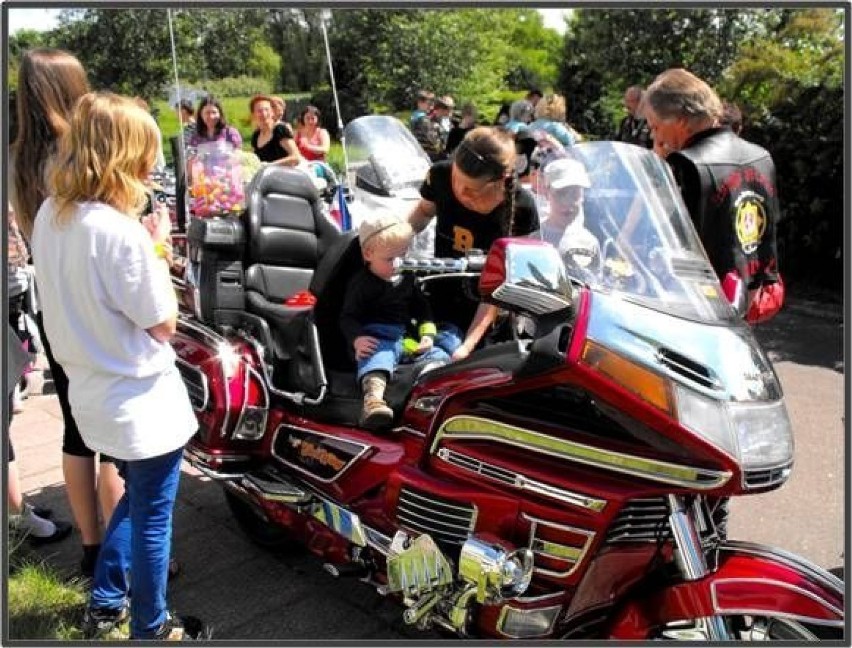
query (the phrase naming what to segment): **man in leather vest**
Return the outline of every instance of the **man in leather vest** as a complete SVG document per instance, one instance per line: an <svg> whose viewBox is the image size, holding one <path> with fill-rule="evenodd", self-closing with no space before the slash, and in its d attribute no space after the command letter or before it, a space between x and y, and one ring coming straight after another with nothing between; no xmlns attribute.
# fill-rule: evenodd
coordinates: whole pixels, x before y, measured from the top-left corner
<svg viewBox="0 0 852 648"><path fill-rule="evenodd" d="M763 148L740 138L729 127L719 126L724 106L715 92L705 82L684 69L674 68L661 73L645 91L643 109L654 138L655 148L670 164L700 238L728 297L737 305L749 307L748 321L755 322L770 318L779 309L783 298L783 288L778 271L776 232L779 213L775 168L770 154ZM733 293L735 284L746 289L739 298ZM771 296L771 304L758 303Z"/></svg>
<svg viewBox="0 0 852 648"><path fill-rule="evenodd" d="M620 141L631 143L648 148L652 148L653 142L649 126L641 111L641 106L644 92L642 86L631 86L625 91L623 102L628 114L622 119L614 139Z"/></svg>

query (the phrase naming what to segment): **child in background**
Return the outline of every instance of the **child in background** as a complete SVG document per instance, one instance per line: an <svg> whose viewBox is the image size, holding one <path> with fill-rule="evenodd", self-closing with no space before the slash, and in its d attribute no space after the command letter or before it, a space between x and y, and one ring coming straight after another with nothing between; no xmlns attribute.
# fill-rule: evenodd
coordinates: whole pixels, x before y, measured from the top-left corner
<svg viewBox="0 0 852 648"><path fill-rule="evenodd" d="M383 214L361 222L359 236L365 267L354 276L349 284L341 315L341 330L353 349L358 368L357 377L362 388L364 401L361 423L364 427L375 429L387 427L395 415L384 399L385 388L398 363L424 360L447 361L460 342L459 335L449 330L439 335L433 320L430 306L414 276L397 274L394 260L405 255L413 235L412 226L390 214ZM404 340L407 330L416 322L418 340Z"/></svg>

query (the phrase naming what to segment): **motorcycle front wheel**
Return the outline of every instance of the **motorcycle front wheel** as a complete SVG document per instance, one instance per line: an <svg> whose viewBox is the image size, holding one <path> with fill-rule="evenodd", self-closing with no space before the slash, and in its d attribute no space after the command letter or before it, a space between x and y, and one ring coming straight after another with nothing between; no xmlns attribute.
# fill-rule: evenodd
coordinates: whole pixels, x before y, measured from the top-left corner
<svg viewBox="0 0 852 648"><path fill-rule="evenodd" d="M251 541L267 550L278 552L283 552L292 548L293 542L285 529L270 520L266 519L260 511L240 497L226 488L222 488L226 501L239 527Z"/></svg>
<svg viewBox="0 0 852 648"><path fill-rule="evenodd" d="M726 622L735 640L752 642L757 641L783 641L808 642L843 638L843 628L806 624L796 620L779 617L743 615L739 616L726 617ZM709 639L701 620L673 623L660 631L657 638L688 641L704 641Z"/></svg>

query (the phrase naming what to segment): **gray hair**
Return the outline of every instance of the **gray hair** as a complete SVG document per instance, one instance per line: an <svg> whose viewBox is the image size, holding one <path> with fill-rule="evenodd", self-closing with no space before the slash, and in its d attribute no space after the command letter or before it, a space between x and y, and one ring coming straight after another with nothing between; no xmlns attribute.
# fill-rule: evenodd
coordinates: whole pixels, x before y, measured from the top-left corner
<svg viewBox="0 0 852 648"><path fill-rule="evenodd" d="M510 108L509 115L511 120L521 121L527 123L532 121L534 109L532 103L524 99L520 99L512 103Z"/></svg>
<svg viewBox="0 0 852 648"><path fill-rule="evenodd" d="M646 90L643 97L643 106L650 106L659 118L665 120L684 118L692 123L709 120L716 121L721 118L723 111L722 104L716 92L704 81L683 68L672 68L661 73Z"/></svg>

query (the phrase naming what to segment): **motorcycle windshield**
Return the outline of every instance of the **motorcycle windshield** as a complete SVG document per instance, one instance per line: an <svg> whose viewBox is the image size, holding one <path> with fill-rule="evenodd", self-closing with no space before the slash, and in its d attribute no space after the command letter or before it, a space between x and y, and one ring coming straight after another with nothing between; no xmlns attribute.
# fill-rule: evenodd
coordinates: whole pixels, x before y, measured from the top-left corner
<svg viewBox="0 0 852 648"><path fill-rule="evenodd" d="M392 116L362 116L349 123L344 130L345 145L348 159L347 177L350 185L381 196L403 196L408 193L419 193L419 189L431 164L429 159L409 130L397 119Z"/></svg>
<svg viewBox="0 0 852 648"><path fill-rule="evenodd" d="M668 166L653 152L630 143L602 142L585 142L547 156L534 184L542 225L539 235L560 250L569 276L595 290L618 294L624 298L650 308L688 319L712 323L736 319L736 314L724 295L715 273L701 244Z"/></svg>

